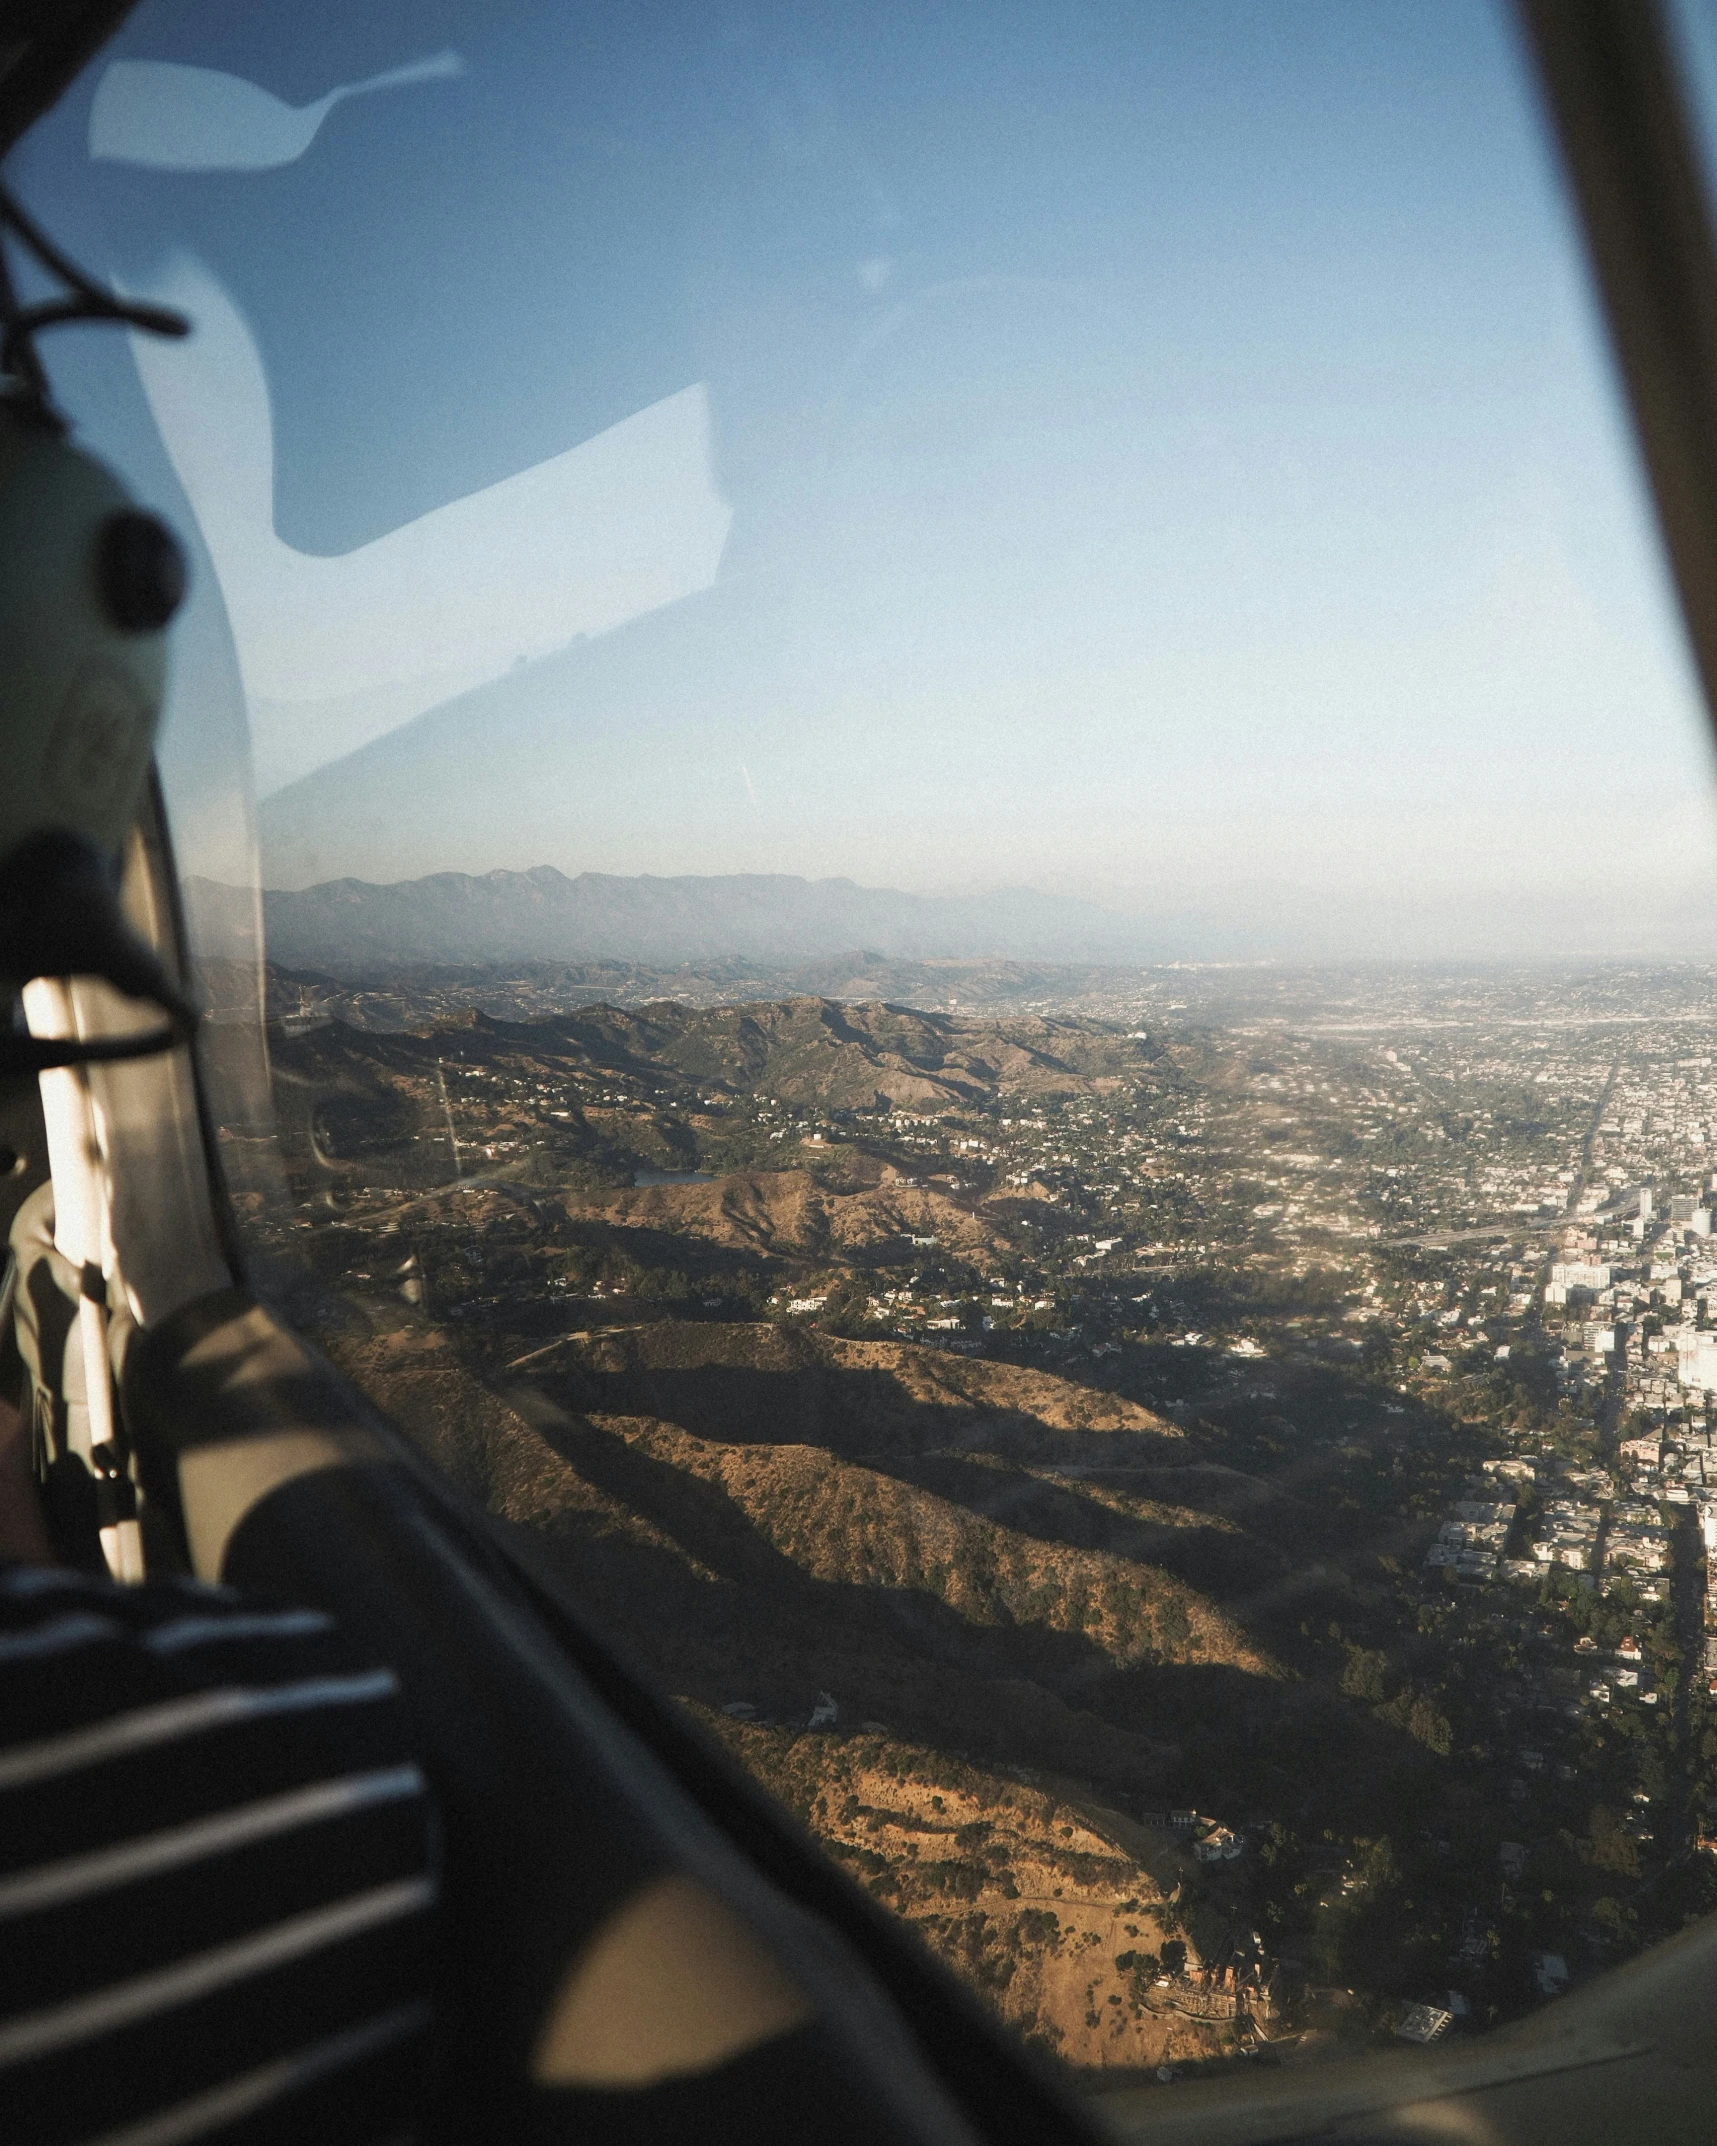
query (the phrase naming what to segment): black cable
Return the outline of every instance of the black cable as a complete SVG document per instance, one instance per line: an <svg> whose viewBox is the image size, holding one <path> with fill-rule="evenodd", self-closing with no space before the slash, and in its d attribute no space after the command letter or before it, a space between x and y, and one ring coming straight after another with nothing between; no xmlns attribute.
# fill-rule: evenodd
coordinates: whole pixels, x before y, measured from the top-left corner
<svg viewBox="0 0 1717 2146"><path fill-rule="evenodd" d="M0 994L13 994L13 1024L0 1028L0 1080L62 1066L129 1060L162 1052L195 1037L201 1017L149 946L139 939L126 920L119 902L117 859L94 842L67 829L45 829L25 838L0 861ZM31 977L100 976L124 996L153 1003L166 1015L167 1026L129 1035L97 1037L36 1037L23 1033L17 1019L17 994Z"/></svg>
<svg viewBox="0 0 1717 2146"><path fill-rule="evenodd" d="M0 242L0 369L43 418L54 418L51 390L34 341L36 336L51 328L77 323L122 325L150 334L178 339L190 332L187 317L168 308L123 300L105 289L56 245L8 191L0 185L0 238L9 233L46 271L65 286L70 295L27 305L21 304Z"/></svg>
<svg viewBox="0 0 1717 2146"><path fill-rule="evenodd" d="M34 403L46 409L50 401L49 386L39 358L32 344L26 338L8 358L4 370L14 373L21 391ZM21 310L4 245L0 243L0 323L10 324Z"/></svg>
<svg viewBox="0 0 1717 2146"><path fill-rule="evenodd" d="M40 1039L31 1036L0 1032L0 1079L11 1079L55 1068L129 1061L164 1053L190 1040L183 1027L161 1027L132 1036L102 1039Z"/></svg>
<svg viewBox="0 0 1717 2146"><path fill-rule="evenodd" d="M108 296L80 266L64 253L5 187L0 184L0 217L45 268L81 296L101 300Z"/></svg>

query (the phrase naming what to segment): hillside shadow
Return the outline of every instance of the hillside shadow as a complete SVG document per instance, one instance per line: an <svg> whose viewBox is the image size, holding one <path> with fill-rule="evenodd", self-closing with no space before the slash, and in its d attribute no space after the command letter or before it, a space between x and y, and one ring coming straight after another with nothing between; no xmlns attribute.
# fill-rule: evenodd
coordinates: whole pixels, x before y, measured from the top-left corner
<svg viewBox="0 0 1717 2146"><path fill-rule="evenodd" d="M594 1251L618 1253L642 1267L653 1271L676 1270L698 1277L714 1279L742 1274L760 1278L771 1271L770 1254L723 1245L707 1238L628 1224L611 1223L575 1213L556 1228L556 1244Z"/></svg>
<svg viewBox="0 0 1717 2146"><path fill-rule="evenodd" d="M1182 1440L1153 1432L1057 1429L1024 1410L968 1407L913 1398L887 1370L841 1368L813 1359L774 1368L704 1362L682 1367L631 1364L612 1370L582 1360L559 1368L554 1380L555 1398L581 1415L648 1415L705 1440L727 1444L812 1446L926 1490L1043 1543L1131 1558L1157 1567L1223 1601L1225 1608L1278 1593L1298 1566L1371 1554L1353 1515L1332 1513L1285 1490L1183 1452ZM1085 1472L1115 1488L1228 1522L1243 1532L1151 1521L1124 1514L1079 1486ZM1065 1472L1053 1483L1020 1471L1046 1466Z"/></svg>
<svg viewBox="0 0 1717 2146"><path fill-rule="evenodd" d="M1306 1631L1349 1620L1393 1583L1380 1560L1404 1557L1416 1567L1423 1548L1423 1523L1343 1495L1341 1450L1304 1423L1247 1467L1219 1458L1231 1441L1221 1427L1202 1423L1181 1434L1055 1428L1030 1411L914 1397L888 1369L832 1365L815 1352L808 1336L772 1330L770 1346L788 1360L769 1365L710 1362L708 1345L666 1329L652 1331L652 1345L677 1339L689 1358L678 1363L571 1363L553 1389L569 1407L598 1415L644 1414L717 1443L812 1446L945 1499L966 1511L1047 1546L1122 1557L1170 1576L1208 1598L1248 1641L1279 1660L1307 1664ZM1102 1492L1171 1504L1189 1516L1183 1524L1119 1512ZM1389 1399L1349 1376L1335 1400L1337 1422Z"/></svg>
<svg viewBox="0 0 1717 2146"><path fill-rule="evenodd" d="M731 1244L692 1230L675 1231L573 1211L557 1233L561 1242L617 1252L643 1265L673 1267L688 1271L714 1265L742 1265L757 1273L779 1277L783 1270L836 1256L843 1267L860 1276L880 1275L912 1266L918 1256L909 1241L881 1236L874 1243L832 1245L830 1221L826 1214L812 1214L808 1234L785 1243L772 1239L748 1245Z"/></svg>
<svg viewBox="0 0 1717 2146"><path fill-rule="evenodd" d="M1363 1801L1365 1788L1427 1763L1418 1746L1331 1695L1224 1665L1120 1667L1085 1635L1018 1623L1002 1611L991 1624L964 1615L927 1588L819 1580L778 1549L720 1485L703 1481L523 1387L506 1398L581 1479L654 1529L660 1540L647 1542L573 1509L542 1533L557 1546L567 1585L677 1692L717 1708L744 1699L768 1716L802 1723L819 1690L835 1693L845 1722L879 1717L896 1732L989 1765L1071 1771L1133 1797L1201 1799L1205 1807L1233 1808L1237 1798L1330 1808Z"/></svg>
<svg viewBox="0 0 1717 2146"><path fill-rule="evenodd" d="M1025 1409L916 1399L888 1369L839 1368L808 1355L770 1368L704 1359L677 1365L631 1363L615 1369L576 1359L558 1368L556 1381L565 1404L582 1413L650 1415L707 1440L730 1444L810 1444L873 1465L890 1458L964 1449L1042 1465L1161 1460L1164 1447L1179 1444L1165 1433L1056 1428ZM686 1347L701 1348L701 1329L687 1327Z"/></svg>
<svg viewBox="0 0 1717 2146"><path fill-rule="evenodd" d="M956 1671L1008 1677L1026 1675L1056 1690L1086 1688L1109 1670L1108 1658L1084 1635L1017 1623L999 1603L994 1624L972 1620L925 1587L855 1585L817 1579L777 1548L725 1489L634 1446L625 1437L574 1414L528 1383L504 1389L504 1398L584 1481L648 1522L718 1584L770 1605L770 1614L788 1623L807 1617L833 1623L850 1637L893 1646L906 1641L914 1654Z"/></svg>
<svg viewBox="0 0 1717 2146"><path fill-rule="evenodd" d="M1125 1558L1169 1573L1200 1592L1220 1598L1257 1587L1260 1577L1285 1571L1286 1561L1277 1551L1224 1529L1137 1518L1061 1484L1044 1482L1041 1477L944 1454L908 1459L867 1456L867 1464L1031 1539L1059 1546Z"/></svg>

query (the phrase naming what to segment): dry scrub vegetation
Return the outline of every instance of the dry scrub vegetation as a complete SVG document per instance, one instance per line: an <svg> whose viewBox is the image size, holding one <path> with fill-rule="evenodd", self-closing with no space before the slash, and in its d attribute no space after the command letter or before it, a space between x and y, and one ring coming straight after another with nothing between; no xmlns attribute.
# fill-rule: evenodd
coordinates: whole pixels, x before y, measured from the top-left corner
<svg viewBox="0 0 1717 2146"><path fill-rule="evenodd" d="M1079 2067L1130 2070L1209 2055L1224 2045L1223 2027L1186 2016L1155 1980L1162 1951L1178 1938L1193 1966L1200 1956L1180 1913L1181 1860L1162 1838L1071 1793L972 1766L869 1726L852 1735L802 1734L700 1713L745 1764L803 1820L859 1881L897 1910L932 1951L988 1997L1005 2019L1044 2049Z"/></svg>
<svg viewBox="0 0 1717 2146"><path fill-rule="evenodd" d="M561 1342L499 1387L478 1377L445 1334L418 1325L334 1342L335 1352L461 1486L499 1517L526 1527L576 1598L695 1710L868 1887L1027 2033L1075 2064L1135 2067L1213 2049L1221 2030L1166 2008L1144 1967L1174 1935L1178 1855L1102 1798L1163 1800L1177 1748L1129 1674L1202 1669L1279 1687L1280 1672L1219 1605L1160 1561L1177 1542L1244 1543L1233 1522L1108 1483L1086 1486L1061 1472L1176 1448L1173 1428L1132 1403L1037 1372L892 1345L742 1326L662 1324ZM806 1734L805 1720L821 1692L837 1695L839 1727Z"/></svg>

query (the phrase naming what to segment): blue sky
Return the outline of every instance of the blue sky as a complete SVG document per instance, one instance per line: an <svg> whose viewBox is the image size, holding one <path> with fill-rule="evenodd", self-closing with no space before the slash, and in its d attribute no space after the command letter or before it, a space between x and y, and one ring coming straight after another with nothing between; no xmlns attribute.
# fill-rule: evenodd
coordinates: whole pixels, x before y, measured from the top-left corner
<svg viewBox="0 0 1717 2146"><path fill-rule="evenodd" d="M1711 943L1711 773L1684 655L1565 211L1503 10L1478 4L805 7L232 9L144 0L109 57L222 70L294 107L426 55L457 54L458 70L338 102L304 150L270 169L170 171L90 152L90 106L106 61L18 158L16 181L62 233L132 288L179 294L205 327L191 350L61 345L58 379L96 438L207 539L207 580L164 750L187 830L216 829L240 747L235 672L248 690L269 882L552 863L568 871L793 871L924 889L1018 882L1252 917L1262 951L1292 952L1294 905L1381 918L1402 952Z"/></svg>

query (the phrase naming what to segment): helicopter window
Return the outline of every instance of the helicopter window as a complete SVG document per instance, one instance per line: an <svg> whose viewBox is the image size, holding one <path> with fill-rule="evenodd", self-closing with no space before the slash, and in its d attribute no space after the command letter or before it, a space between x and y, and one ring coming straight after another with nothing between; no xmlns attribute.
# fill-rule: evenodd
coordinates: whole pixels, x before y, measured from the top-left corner
<svg viewBox="0 0 1717 2146"><path fill-rule="evenodd" d="M1535 2009L1717 1905L1703 1546L1717 1510L1717 1153L1711 1082L1709 772L1681 641L1560 191L1507 18L1486 4L876 6L244 8L146 0L13 162L19 195L117 289L192 316L184 345L64 340L50 355L59 396L195 553L161 758L203 985L219 1150L259 1279L469 1494L531 1533L532 1553L1020 2031L1087 2081L1172 2077L1287 2038L1332 2048L1468 2034Z"/></svg>

